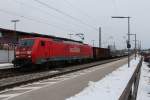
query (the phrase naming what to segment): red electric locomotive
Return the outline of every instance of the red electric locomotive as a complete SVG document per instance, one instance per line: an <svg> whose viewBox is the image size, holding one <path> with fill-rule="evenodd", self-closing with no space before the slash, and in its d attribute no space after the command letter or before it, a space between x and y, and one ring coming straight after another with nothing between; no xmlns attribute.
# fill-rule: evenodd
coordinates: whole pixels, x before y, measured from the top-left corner
<svg viewBox="0 0 150 100"><path fill-rule="evenodd" d="M20 40L19 44L16 49L15 54L15 58L13 62L15 67L21 67L26 66L31 64L35 65L39 65L47 63L52 64L50 63L56 62L54 63L61 62L69 62L81 60L86 59L92 59L93 57L93 52L92 47L86 44L84 44L72 41L67 40L69 41L58 39L54 39L48 38L37 37L33 38L27 38Z"/></svg>

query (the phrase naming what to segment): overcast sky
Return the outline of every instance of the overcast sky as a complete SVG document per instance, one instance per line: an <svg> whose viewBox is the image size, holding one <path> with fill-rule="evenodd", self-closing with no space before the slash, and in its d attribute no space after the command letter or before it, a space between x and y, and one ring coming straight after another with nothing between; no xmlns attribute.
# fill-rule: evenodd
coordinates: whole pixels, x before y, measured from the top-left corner
<svg viewBox="0 0 150 100"><path fill-rule="evenodd" d="M11 23L11 19L18 19L21 21L17 25L17 30L29 32L34 32L42 34L46 34L69 38L68 34L73 33L73 34L80 33L85 33L85 40L84 42L93 45L92 40L95 40L95 46L98 46L98 27L102 27L102 42L103 48L110 44L116 43L117 48L125 48L125 43L127 35L127 19L111 19L111 16L128 16L132 17L131 20L131 34L137 34L137 38L142 41L142 48L150 48L150 42L149 44L150 38L150 12L149 14L150 6L150 0L39 0L47 5L45 6L39 3L34 0L1 0L0 5L0 27L9 29L13 29L13 23ZM77 36L73 36L72 39L81 40ZM133 45L134 37L131 37Z"/></svg>

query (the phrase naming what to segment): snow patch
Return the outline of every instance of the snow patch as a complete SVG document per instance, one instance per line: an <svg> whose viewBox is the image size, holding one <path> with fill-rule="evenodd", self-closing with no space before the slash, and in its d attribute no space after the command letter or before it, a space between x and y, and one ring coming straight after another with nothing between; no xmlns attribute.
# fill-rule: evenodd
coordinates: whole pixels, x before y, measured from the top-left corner
<svg viewBox="0 0 150 100"><path fill-rule="evenodd" d="M65 100L101 100L99 99L106 100L118 100L126 86L137 66L140 60L140 57L139 57L135 60L131 60L131 67L128 68L128 65L126 64L122 66L116 70L106 76L101 80L97 82L89 82L89 86L83 90L83 91L76 95Z"/></svg>
<svg viewBox="0 0 150 100"><path fill-rule="evenodd" d="M137 97L137 100L150 100L150 67L148 67L148 63L143 62L142 69L141 68L141 73L139 85Z"/></svg>

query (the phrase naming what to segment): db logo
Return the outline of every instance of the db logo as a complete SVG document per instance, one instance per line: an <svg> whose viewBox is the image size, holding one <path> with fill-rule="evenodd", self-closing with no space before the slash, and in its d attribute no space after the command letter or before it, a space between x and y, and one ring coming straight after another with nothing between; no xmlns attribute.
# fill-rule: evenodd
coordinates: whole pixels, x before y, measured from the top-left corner
<svg viewBox="0 0 150 100"><path fill-rule="evenodd" d="M76 53L80 53L80 48L76 47L72 47L74 48L70 48L70 52Z"/></svg>

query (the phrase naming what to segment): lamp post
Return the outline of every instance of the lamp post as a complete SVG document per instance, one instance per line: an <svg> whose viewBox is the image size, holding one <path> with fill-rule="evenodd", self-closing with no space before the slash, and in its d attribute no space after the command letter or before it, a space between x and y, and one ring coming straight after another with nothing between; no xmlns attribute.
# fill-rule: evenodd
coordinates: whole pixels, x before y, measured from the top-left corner
<svg viewBox="0 0 150 100"><path fill-rule="evenodd" d="M136 38L136 34L128 34L130 35L134 35L135 37L135 61L136 59L136 55L137 49L136 45L137 39Z"/></svg>
<svg viewBox="0 0 150 100"><path fill-rule="evenodd" d="M19 20L11 20L12 23L14 23L14 32L16 36L16 38L15 38L18 42L18 36L16 32L16 26L17 22L21 21Z"/></svg>
<svg viewBox="0 0 150 100"><path fill-rule="evenodd" d="M130 50L131 46L130 41L130 18L132 17L127 16L129 17L119 16L114 16L111 18L124 19L128 19L128 39L127 43L128 53L128 67L130 67Z"/></svg>
<svg viewBox="0 0 150 100"><path fill-rule="evenodd" d="M14 47L14 59L15 57L15 41L18 42L18 38L19 40L18 35L16 32L16 26L17 22L21 21L19 20L11 20L12 23L14 23L14 32L16 36L15 35Z"/></svg>

